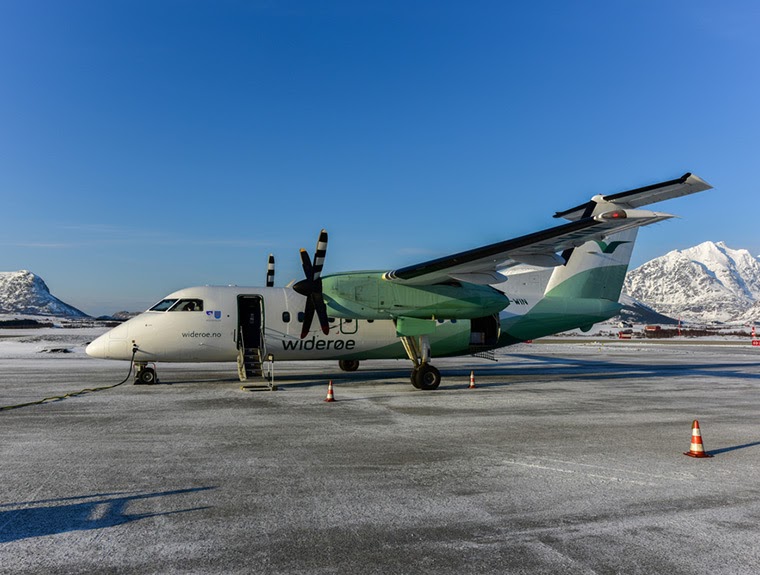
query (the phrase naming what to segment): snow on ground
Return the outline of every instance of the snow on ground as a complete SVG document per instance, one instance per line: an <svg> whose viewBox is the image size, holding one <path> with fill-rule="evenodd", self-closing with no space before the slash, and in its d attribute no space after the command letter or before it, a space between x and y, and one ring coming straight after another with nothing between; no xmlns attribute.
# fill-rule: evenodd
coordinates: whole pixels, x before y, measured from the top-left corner
<svg viewBox="0 0 760 575"><path fill-rule="evenodd" d="M4 573L395 573L620 573L727 574L760 572L760 485L756 479L760 470L760 350L742 342L680 342L620 341L588 338L555 339L510 347L497 353L498 362L468 357L435 360L444 378L437 392L420 392L410 386L408 361L367 361L354 374L341 373L333 361L277 364L278 392L242 392L232 363L158 365L163 385L118 387L52 403L0 413L0 485L0 571ZM23 401L120 381L126 374L126 363L86 358L78 330L48 330L0 339L0 403ZM700 419L705 446L713 459L686 458L694 418ZM40 354L39 346L64 344L69 336L73 354ZM327 379L335 381L336 403L324 403ZM467 389L471 369L475 374L476 390Z"/></svg>
<svg viewBox="0 0 760 575"><path fill-rule="evenodd" d="M31 355L42 353L69 353L81 356L86 356L84 351L88 343L107 331L107 327L88 327L86 328L51 328L29 329L0 329L0 358L27 357Z"/></svg>

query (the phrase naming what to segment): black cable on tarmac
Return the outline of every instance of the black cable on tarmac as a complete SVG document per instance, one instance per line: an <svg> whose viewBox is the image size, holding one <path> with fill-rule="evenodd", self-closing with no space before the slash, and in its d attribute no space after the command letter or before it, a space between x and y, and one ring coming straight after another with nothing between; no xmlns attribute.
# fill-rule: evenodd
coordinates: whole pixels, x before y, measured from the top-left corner
<svg viewBox="0 0 760 575"><path fill-rule="evenodd" d="M64 400L65 399L82 395L88 393L111 389L121 385L128 381L132 373L134 362L134 358L138 350L136 346L134 346L129 371L125 379L116 384L92 388L87 388L74 392L58 396L52 396L37 401L5 406L0 406L0 411L4 411L35 405L40 405L46 403Z"/></svg>

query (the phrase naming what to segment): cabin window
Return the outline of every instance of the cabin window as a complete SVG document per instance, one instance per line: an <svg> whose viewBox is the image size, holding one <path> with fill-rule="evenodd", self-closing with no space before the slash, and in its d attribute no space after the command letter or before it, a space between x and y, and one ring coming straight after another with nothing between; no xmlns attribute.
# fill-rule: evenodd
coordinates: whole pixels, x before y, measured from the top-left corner
<svg viewBox="0 0 760 575"><path fill-rule="evenodd" d="M176 311L203 311L203 301L199 299L180 299L169 311L175 312Z"/></svg>
<svg viewBox="0 0 760 575"><path fill-rule="evenodd" d="M304 312L298 312L297 318L298 322L303 323L305 316Z"/></svg>
<svg viewBox="0 0 760 575"><path fill-rule="evenodd" d="M166 311L174 305L178 300L176 299L165 299L151 307L149 311L159 311L161 312Z"/></svg>
<svg viewBox="0 0 760 575"><path fill-rule="evenodd" d="M288 311L284 311L282 314L282 319L283 323L289 323L291 319L290 313Z"/></svg>

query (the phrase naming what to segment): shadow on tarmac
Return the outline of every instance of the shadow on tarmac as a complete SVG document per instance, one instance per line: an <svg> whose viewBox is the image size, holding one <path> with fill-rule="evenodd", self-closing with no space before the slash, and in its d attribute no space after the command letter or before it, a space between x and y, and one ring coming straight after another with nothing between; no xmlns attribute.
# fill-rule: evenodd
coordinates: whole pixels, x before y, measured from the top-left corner
<svg viewBox="0 0 760 575"><path fill-rule="evenodd" d="M728 452L741 449L757 446L760 446L760 441L756 442L750 443L729 447L706 451L706 453L710 455L714 455Z"/></svg>
<svg viewBox="0 0 760 575"><path fill-rule="evenodd" d="M107 528L146 518L203 510L208 507L198 507L158 513L145 513L131 514L126 511L130 502L210 490L217 487L202 487L196 488L129 495L125 493L110 493L17 503L0 504L0 544L35 537L70 532Z"/></svg>
<svg viewBox="0 0 760 575"><path fill-rule="evenodd" d="M685 377L692 376L704 377L708 376L723 378L760 379L760 374L746 373L748 363L696 363L688 365L680 364L634 364L596 360L549 357L534 355L515 355L515 357L541 362L556 364L551 368L539 368L522 366L509 373L515 375L548 372L554 375L558 374L588 378L602 378L617 379L649 377L661 376L665 372L678 372L674 374ZM590 373L578 373L580 369L590 370Z"/></svg>
<svg viewBox="0 0 760 575"><path fill-rule="evenodd" d="M510 381L482 383L482 387L503 387L518 383L520 377L530 377L532 381L543 375L560 376L567 380L592 380L607 379L611 381L630 380L643 380L668 374L680 377L711 377L717 379L729 379L760 380L760 373L747 373L747 363L730 363L654 364L630 363L596 359L585 359L529 354L515 354L509 357L530 360L531 364L510 364L507 357L498 363L469 362L455 367L439 366L443 377L442 389L460 387L456 382L460 381L467 385L470 372L474 371L476 376L509 377ZM361 369L350 373L328 369L318 373L313 372L296 374L284 372L275 373L275 383L290 388L306 388L326 386L330 379L335 383L358 384L366 383L396 385L409 382L410 367L375 369ZM174 373L167 380L158 382L166 385L192 383L239 383L238 379L226 377L217 379L208 373L197 379L186 380Z"/></svg>

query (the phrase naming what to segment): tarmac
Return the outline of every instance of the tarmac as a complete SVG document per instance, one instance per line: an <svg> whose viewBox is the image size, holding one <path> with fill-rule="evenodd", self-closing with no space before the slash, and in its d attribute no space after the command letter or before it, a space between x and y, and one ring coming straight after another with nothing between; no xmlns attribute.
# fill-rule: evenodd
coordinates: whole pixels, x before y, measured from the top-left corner
<svg viewBox="0 0 760 575"><path fill-rule="evenodd" d="M276 391L242 392L233 364L158 364L159 385L138 387L131 383L54 402L1 412L0 573L259 573L272 574L667 573L760 573L760 350L746 342L702 345L592 342L522 344L502 351L494 362L469 357L434 361L444 375L440 390L422 393L409 385L409 362L368 361L355 373L342 373L334 363L295 363L275 365ZM5 339L0 349L0 406L120 382L127 374L128 364L86 358L80 341L70 353L43 353L28 347L11 348ZM688 458L692 420L698 418L709 459ZM336 402L324 402L329 380L333 381ZM471 370L477 388L468 389Z"/></svg>

